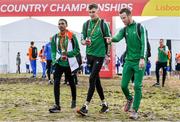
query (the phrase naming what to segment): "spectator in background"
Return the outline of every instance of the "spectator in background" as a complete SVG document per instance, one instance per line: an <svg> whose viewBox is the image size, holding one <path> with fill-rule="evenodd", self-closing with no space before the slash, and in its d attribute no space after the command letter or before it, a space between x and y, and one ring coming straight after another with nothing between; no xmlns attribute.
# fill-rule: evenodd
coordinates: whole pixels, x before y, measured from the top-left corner
<svg viewBox="0 0 180 122"><path fill-rule="evenodd" d="M176 66L176 70L178 74L180 80L180 54L179 52L176 56L176 60L177 64Z"/></svg>
<svg viewBox="0 0 180 122"><path fill-rule="evenodd" d="M30 78L36 78L36 66L37 68L36 64L36 60L38 52L36 47L34 45L34 41L31 41L30 44L29 50L28 51L30 63L32 68L33 76Z"/></svg>
<svg viewBox="0 0 180 122"><path fill-rule="evenodd" d="M51 43L52 42L48 42L45 46L44 52L47 64L46 66L48 79L48 83L51 84L53 83L51 80L52 64L51 51ZM52 40L52 37L50 37L50 41Z"/></svg>
<svg viewBox="0 0 180 122"><path fill-rule="evenodd" d="M151 63L149 59L148 58L146 66L145 75L149 76L150 74Z"/></svg>
<svg viewBox="0 0 180 122"><path fill-rule="evenodd" d="M120 59L116 54L116 66L115 64L117 71L117 76L119 73L120 61Z"/></svg>
<svg viewBox="0 0 180 122"><path fill-rule="evenodd" d="M21 62L20 53L19 51L17 54L16 60L16 64L17 68L16 73L19 73L20 75L20 66Z"/></svg>
<svg viewBox="0 0 180 122"><path fill-rule="evenodd" d="M84 57L82 64L82 74L86 74L87 61L86 57Z"/></svg>
<svg viewBox="0 0 180 122"><path fill-rule="evenodd" d="M42 78L44 78L45 80L46 76L46 61L44 53L44 46L42 46L42 48L39 52L40 61L42 65Z"/></svg>
<svg viewBox="0 0 180 122"><path fill-rule="evenodd" d="M30 63L29 58L29 54L27 52L27 57L25 62L26 66L26 73L30 73L30 66L29 61Z"/></svg>
<svg viewBox="0 0 180 122"><path fill-rule="evenodd" d="M157 82L152 86L160 86L159 77L159 71L162 67L163 71L162 86L163 88L165 83L167 73L167 69L165 68L167 68L168 56L168 50L169 50L167 46L165 45L164 44L164 40L162 39L161 38L159 42L160 46L158 48L158 61L156 63L156 76Z"/></svg>

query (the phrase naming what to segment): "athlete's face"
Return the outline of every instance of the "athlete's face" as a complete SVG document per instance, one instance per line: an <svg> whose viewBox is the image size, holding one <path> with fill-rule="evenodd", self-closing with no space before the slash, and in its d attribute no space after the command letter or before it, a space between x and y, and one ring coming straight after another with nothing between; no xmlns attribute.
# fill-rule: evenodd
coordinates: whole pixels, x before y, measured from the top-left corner
<svg viewBox="0 0 180 122"><path fill-rule="evenodd" d="M160 39L159 43L161 48L162 47L164 46L164 42L163 39Z"/></svg>
<svg viewBox="0 0 180 122"><path fill-rule="evenodd" d="M67 26L66 22L61 20L58 22L58 27L61 32L66 30Z"/></svg>
<svg viewBox="0 0 180 122"><path fill-rule="evenodd" d="M92 10L88 10L89 14L89 16L92 18L90 19L94 19L98 18L98 10L94 8L90 9Z"/></svg>
<svg viewBox="0 0 180 122"><path fill-rule="evenodd" d="M121 15L120 13L119 15L121 19L124 24L125 25L126 25L130 24L131 16L132 15L127 15L124 11Z"/></svg>

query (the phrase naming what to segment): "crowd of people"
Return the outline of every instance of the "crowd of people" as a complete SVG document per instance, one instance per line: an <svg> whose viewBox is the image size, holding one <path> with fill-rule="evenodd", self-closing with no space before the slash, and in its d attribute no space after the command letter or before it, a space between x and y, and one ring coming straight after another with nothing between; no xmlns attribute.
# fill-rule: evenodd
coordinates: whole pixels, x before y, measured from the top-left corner
<svg viewBox="0 0 180 122"><path fill-rule="evenodd" d="M76 108L76 100L77 102L76 94L77 90L75 85L78 84L77 74L79 69L81 68L83 73L90 72L89 81L89 87L87 91L87 95L83 104L81 108L77 110L77 113L85 117L88 113L88 109L94 93L96 88L98 94L101 101L101 106L100 113L105 113L109 111L108 101L105 98L103 87L102 87L100 78L99 73L104 62L109 63L111 59L110 58L111 43L117 43L125 38L127 46L125 54L120 58L119 57L116 64L117 72L118 74L119 70L120 62L123 64L123 68L121 86L120 86L123 92L127 102L124 106L124 112L130 112L130 118L136 120L138 117L138 112L142 97L142 83L144 75L150 75L151 62L148 59L147 53L148 51L147 32L146 28L142 25L136 22L132 19L132 15L130 10L126 8L121 9L119 16L126 27L123 28L113 36L111 35L110 28L106 21L98 16L98 5L93 3L89 5L88 9L89 15L91 19L87 21L83 24L82 31L81 44L86 46L86 58L82 61L80 53L79 43L75 34L67 29L69 23L64 19L59 19L58 24L59 32L50 38L50 40L47 44L43 46L39 53L33 41L30 43L30 47L27 54L29 58L32 69L33 78L37 77L36 68L36 60L39 55L42 66L42 78L46 78L46 69L49 82L54 84L54 93L55 105L49 109L50 114L51 113L61 112L60 97L60 82L63 72L65 75L65 84L69 83L71 90L71 94L72 98L71 103L71 109ZM163 88L165 86L165 82L167 69L167 65L170 59L169 58L170 53L168 47L164 44L164 40L160 39L158 50L158 56L156 64L156 74L157 82L152 86L160 86L159 76L159 71L162 67L163 72L162 85ZM180 68L180 54L176 54L176 60L177 64L176 69L179 74ZM131 79L134 84L134 97L130 92L128 86ZM20 72L20 54L18 51L17 58L17 72L21 73ZM53 81L51 78L51 73L53 73ZM135 30L139 27L139 31Z"/></svg>

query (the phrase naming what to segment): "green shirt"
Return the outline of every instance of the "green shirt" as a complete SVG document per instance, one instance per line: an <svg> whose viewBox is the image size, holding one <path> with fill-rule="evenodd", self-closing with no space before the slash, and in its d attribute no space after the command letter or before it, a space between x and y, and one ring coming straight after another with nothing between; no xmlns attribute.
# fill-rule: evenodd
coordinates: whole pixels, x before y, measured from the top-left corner
<svg viewBox="0 0 180 122"><path fill-rule="evenodd" d="M57 38L56 41L55 40L55 34L52 38L51 43L51 50L52 62L53 64L57 63L61 66L63 66L68 67L69 65L68 60L64 61L60 59L62 58L56 59L56 57L57 53L59 52L60 56L61 55L61 51L60 42L59 40L62 38L59 36L57 36L58 40ZM80 52L79 45L76 37L74 33L71 40L72 41L74 41L74 47L72 51L67 52L67 57L73 57L77 56ZM64 45L66 51L67 51L68 43L69 39L67 35L65 38L65 40L62 45ZM58 52L57 52L57 50L56 43L58 43L58 48ZM59 42L55 42L57 41Z"/></svg>
<svg viewBox="0 0 180 122"><path fill-rule="evenodd" d="M147 46L146 31L144 27L142 25L140 29L141 36L141 40L138 36L137 31L137 23L133 21L134 22L126 27L126 33L125 33L124 33L125 29L123 28L117 33L116 34L112 39L112 42L117 42L121 41L124 37L125 36L124 34L126 34L126 38L127 36L126 42L127 46L126 51L127 51L125 60L134 61L139 61L140 58L144 58L144 59L146 58Z"/></svg>
<svg viewBox="0 0 180 122"><path fill-rule="evenodd" d="M101 19L99 18L95 20L90 20L89 23L89 27L86 27L87 26L87 22L86 21L83 25L82 36L83 34L83 40L84 40L88 37L90 37L91 41L91 45L88 46L87 44L86 49L86 54L89 55L95 56L98 57L105 57L106 50L105 45L105 44L103 36L100 25L101 21ZM110 29L107 23L105 21L104 24L105 37L109 37L111 36L110 31ZM91 33L97 22L98 22L98 23L91 36ZM85 28L89 28L87 29ZM87 32L85 31L87 30Z"/></svg>
<svg viewBox="0 0 180 122"><path fill-rule="evenodd" d="M158 61L161 62L167 62L168 61L168 57L167 54L164 54L168 52L168 48L169 47L165 46L164 45L163 50L164 51L160 50L160 47L158 47Z"/></svg>

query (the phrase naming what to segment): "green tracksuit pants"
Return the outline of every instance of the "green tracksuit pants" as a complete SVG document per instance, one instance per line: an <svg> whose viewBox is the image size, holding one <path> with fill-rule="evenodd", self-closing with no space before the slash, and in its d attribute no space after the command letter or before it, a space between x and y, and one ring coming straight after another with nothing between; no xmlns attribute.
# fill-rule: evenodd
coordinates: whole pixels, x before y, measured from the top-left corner
<svg viewBox="0 0 180 122"><path fill-rule="evenodd" d="M133 74L134 74L134 89L135 93L134 97L133 108L135 111L138 111L139 105L140 107L140 103L142 96L142 82L144 74L145 68L141 69L139 67L139 61L134 62L130 61L126 61L124 66L123 69L122 79L121 84L121 88L127 100L131 100L132 98L132 96L129 91L128 86L130 80Z"/></svg>

